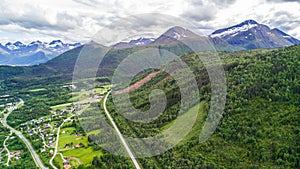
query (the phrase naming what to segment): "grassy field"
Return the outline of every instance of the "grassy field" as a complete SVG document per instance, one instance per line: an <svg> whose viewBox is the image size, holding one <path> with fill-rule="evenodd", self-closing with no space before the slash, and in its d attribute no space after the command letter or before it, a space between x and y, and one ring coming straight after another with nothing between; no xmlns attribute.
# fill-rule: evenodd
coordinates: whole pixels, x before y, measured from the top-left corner
<svg viewBox="0 0 300 169"><path fill-rule="evenodd" d="M65 149L65 145L68 144L74 143L73 144L74 146L81 143L85 145L86 147L88 143L87 138L87 136L76 136L75 134L71 134L75 131L75 128L71 127L67 127L69 128L62 128L61 131L60 135L59 144L58 148L61 149ZM65 133L64 134L61 132L65 131Z"/></svg>
<svg viewBox="0 0 300 169"><path fill-rule="evenodd" d="M100 133L100 129L98 130L94 130L87 133L87 135L95 134L96 135Z"/></svg>
<svg viewBox="0 0 300 169"><path fill-rule="evenodd" d="M37 88L35 89L29 90L29 92L35 92L46 91L48 89L44 88Z"/></svg>
<svg viewBox="0 0 300 169"><path fill-rule="evenodd" d="M57 154L54 159L54 163L55 162L57 167L58 167L57 164L59 164L59 166L61 169L64 168L63 163L63 161L60 155L61 154ZM74 168L78 168L78 167L80 164L76 159L72 158L73 159L69 161L73 169Z"/></svg>
<svg viewBox="0 0 300 169"><path fill-rule="evenodd" d="M187 135L179 144L179 145L183 144L187 142L191 139L191 137L195 136L200 135L205 120L206 114L205 109L204 111L204 106L205 102L204 101L202 102L196 106L195 106L188 111L197 111L198 113L197 118L193 127L189 133Z"/></svg>
<svg viewBox="0 0 300 169"><path fill-rule="evenodd" d="M67 128L62 128L61 130L59 142L59 146L58 146L60 151L63 155L65 157L75 157L79 159L81 163L86 164L91 163L93 159L94 156L97 156L102 155L102 151L100 150L95 151L91 146L88 146L88 143L87 136L77 136L74 134L75 128L73 127L69 127ZM72 149L71 148L67 149L65 147L66 144L70 144L72 141L74 146L77 144L83 143L86 146L84 147ZM73 166L77 166L80 164L74 158L71 162L72 167ZM96 134L100 132L100 130L95 130L88 133L86 134L88 135L92 134ZM63 130L66 133L62 134Z"/></svg>
<svg viewBox="0 0 300 169"><path fill-rule="evenodd" d="M73 169L74 168L78 168L78 167L80 164L77 160L73 159L70 161L70 163Z"/></svg>
<svg viewBox="0 0 300 169"><path fill-rule="evenodd" d="M68 106L69 106L73 103L66 103L57 105L51 107L52 110L57 111L55 110L60 110L60 111L67 107Z"/></svg>
<svg viewBox="0 0 300 169"><path fill-rule="evenodd" d="M89 95L89 91L80 91L78 92L72 92L71 95L72 96L69 100L70 102L74 102L79 101L86 99Z"/></svg>
<svg viewBox="0 0 300 169"><path fill-rule="evenodd" d="M95 88L93 91L93 93L99 95L103 95L107 90L107 89L103 87L104 88Z"/></svg>
<svg viewBox="0 0 300 169"><path fill-rule="evenodd" d="M65 156L74 157L79 158L82 163L87 164L92 162L94 156L98 156L102 155L102 152L100 150L96 151L94 151L92 147L85 147L87 148L82 148L71 150L64 151L61 153Z"/></svg>
<svg viewBox="0 0 300 169"><path fill-rule="evenodd" d="M54 160L58 165L59 163L60 168L63 168L63 160L62 160L60 155L58 154L57 154L54 159ZM57 165L57 167L58 167L58 166Z"/></svg>
<svg viewBox="0 0 300 169"><path fill-rule="evenodd" d="M164 134L165 132L166 134L166 140L168 140L173 143L173 139L174 140L181 140L184 144L185 140L186 140L195 135L199 135L201 131L202 125L204 118L203 118L204 113L203 112L204 102L201 102L188 110L187 112L183 114L178 116L176 120L170 123L163 127ZM183 140L182 136L184 136ZM188 132L188 133L185 132L189 131ZM201 125L198 124L200 123Z"/></svg>
<svg viewBox="0 0 300 169"><path fill-rule="evenodd" d="M203 119L203 111L204 113L203 107L205 102L201 102L197 105L196 105L190 109L188 110L190 111L185 114L192 114L191 112L199 111L198 112L197 119L195 123L199 123L201 119L202 121ZM166 130L173 125L175 121L172 121L170 122L161 128L162 131L165 131ZM195 129L196 131L195 127L195 126L193 127L191 132L193 132ZM198 126L197 131L199 131L200 130ZM185 137L187 137L192 133L190 133ZM197 109L198 107L198 111Z"/></svg>

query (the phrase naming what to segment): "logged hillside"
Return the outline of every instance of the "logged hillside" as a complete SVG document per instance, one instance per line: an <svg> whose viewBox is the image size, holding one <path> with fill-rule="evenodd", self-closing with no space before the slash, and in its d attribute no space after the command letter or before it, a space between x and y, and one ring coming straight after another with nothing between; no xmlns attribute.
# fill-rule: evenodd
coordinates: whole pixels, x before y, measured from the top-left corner
<svg viewBox="0 0 300 169"><path fill-rule="evenodd" d="M300 168L300 140L299 136L300 128L300 80L299 76L300 72L300 45L280 49L247 51L231 53L224 52L220 53L226 73L228 89L226 107L221 121L215 133L204 143L199 144L199 134L205 118L204 112L209 108L209 81L205 70L197 57L193 54L184 55L182 58L194 71L196 75L201 97L200 111L202 114L198 117L191 133L180 144L163 154L158 156L139 160L141 164L144 168L183 168ZM147 124L137 123L127 120L118 113L112 101L108 102L108 107L114 116L117 123L124 134L134 137L143 137L155 135L169 126L178 115L180 96L178 86L174 83L174 79L168 77L166 73L161 72L150 81L134 91L130 92L131 100L135 107L142 110L147 110L149 106L148 96L151 90L159 88L163 89L166 93L168 100L167 109L159 118L152 122ZM117 167L112 161L111 157L103 157L99 158L94 158L94 166L105 163L107 168Z"/></svg>

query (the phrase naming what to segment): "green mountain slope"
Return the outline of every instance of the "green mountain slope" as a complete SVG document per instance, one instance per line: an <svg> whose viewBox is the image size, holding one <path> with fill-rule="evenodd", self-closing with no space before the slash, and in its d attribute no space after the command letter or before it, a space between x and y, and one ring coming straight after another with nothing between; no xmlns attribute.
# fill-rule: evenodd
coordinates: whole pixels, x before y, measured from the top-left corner
<svg viewBox="0 0 300 169"><path fill-rule="evenodd" d="M201 115L198 117L197 122L188 137L175 147L161 155L139 160L143 168L234 168L299 168L300 150L299 123L300 125L300 80L299 76L300 70L300 45L280 49L247 51L231 53L220 53L226 72L228 91L226 107L223 117L216 131L206 142L199 144L199 136L204 121L203 112L207 112L209 97L209 84L207 75L201 64L196 64L197 66L192 66L201 61L193 54L185 55L181 58L196 72L203 72L196 75L202 102L200 108ZM141 137L152 136L166 129L178 115L180 98L178 88L174 85L174 81L171 77L165 81L161 82L167 75L163 73L161 73L137 90L130 93L132 103L137 108L143 110L147 110L149 106L148 96L153 89L159 88L165 90L168 100L167 109L160 117L153 122L147 124L141 123L137 123L127 120L118 113L111 99L108 106L120 128L125 135L136 137ZM100 161L107 164L111 164L108 168L115 166L107 161L110 160L101 158Z"/></svg>

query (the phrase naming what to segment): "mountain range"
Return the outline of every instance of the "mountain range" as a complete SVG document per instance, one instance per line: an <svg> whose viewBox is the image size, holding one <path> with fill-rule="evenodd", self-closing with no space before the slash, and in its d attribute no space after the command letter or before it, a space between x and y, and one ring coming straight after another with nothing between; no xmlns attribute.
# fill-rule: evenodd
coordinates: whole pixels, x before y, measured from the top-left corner
<svg viewBox="0 0 300 169"><path fill-rule="evenodd" d="M75 43L71 44L67 43L63 43L61 40L54 40L48 43L47 42L35 41L28 44L25 44L19 41L13 43L9 42L3 45L0 42L0 64L3 65L33 65L46 62L51 59L67 51L75 48L81 46L81 44L79 43Z"/></svg>
<svg viewBox="0 0 300 169"><path fill-rule="evenodd" d="M193 43L204 44L208 39L217 51L231 51L248 50L262 48L275 48L300 44L299 40L291 36L276 28L272 29L265 25L260 24L253 20L247 20L239 24L226 28L219 29L207 36L201 36L185 28L177 26L171 28L157 38L151 38L143 37L127 42L120 42L111 46L112 48L121 49L132 48L144 46L156 46L167 45L175 47L179 45L182 47L182 41L190 41ZM73 50L81 45L80 43L68 44L63 43L61 40L55 40L49 43L36 41L26 45L20 42L10 43L10 42L4 45L0 44L0 65L32 65L44 63L69 50ZM187 49L180 49L186 52L192 52ZM185 52L180 52L177 54L184 53ZM91 45L88 43L84 45ZM205 50L204 46L203 50Z"/></svg>
<svg viewBox="0 0 300 169"><path fill-rule="evenodd" d="M169 44L176 43L183 40L191 40L200 42L206 39L210 40L216 49L222 51L231 51L248 50L260 48L274 48L295 45L300 44L299 40L291 36L276 28L272 29L267 26L268 25L260 24L253 20L247 20L239 24L226 28L219 29L215 31L211 34L207 36L202 36L198 35L187 29L177 26L171 28L164 33L156 39L152 38L142 38L147 40L146 43L138 43L138 45L135 45L133 40L129 42L121 42L117 44L112 46L116 48L124 48L138 46L156 45L163 44Z"/></svg>

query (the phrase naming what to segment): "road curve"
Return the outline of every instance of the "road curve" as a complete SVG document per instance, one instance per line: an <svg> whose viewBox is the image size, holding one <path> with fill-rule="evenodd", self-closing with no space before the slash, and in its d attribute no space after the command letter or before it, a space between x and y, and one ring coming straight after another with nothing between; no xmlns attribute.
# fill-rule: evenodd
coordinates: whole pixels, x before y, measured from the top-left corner
<svg viewBox="0 0 300 169"><path fill-rule="evenodd" d="M69 117L68 118L64 120L62 124L58 127L57 133L57 137L55 145L55 149L52 157L49 162L51 166L55 169L57 169L57 168L53 163L53 161L56 155L57 155L58 149L59 137L60 133L60 129L64 124L67 120L68 121L73 117L74 117L74 115Z"/></svg>
<svg viewBox="0 0 300 169"><path fill-rule="evenodd" d="M10 137L12 133L10 130L10 133L6 138L3 143L3 146L4 148L7 152L8 160L7 158L6 166L9 166L9 161L10 163L11 157L10 152L6 145L6 142Z"/></svg>
<svg viewBox="0 0 300 169"><path fill-rule="evenodd" d="M136 169L140 169L140 167L137 161L134 156L125 140L122 135L120 131L114 121L106 107L106 102L108 97L110 93L111 92L108 92L104 99L103 103L103 107L105 112L107 116L117 133L122 143L130 157Z"/></svg>
<svg viewBox="0 0 300 169"><path fill-rule="evenodd" d="M13 110L14 110L19 106L25 103L24 102L21 98L20 101L16 106L15 106L8 108L8 112L4 117L2 121L4 126L8 128L12 132L16 134L25 144L30 152L33 158L36 165L40 168L45 169L49 169L45 166L44 166L41 160L38 155L34 150L30 142L25 138L21 132L16 130L7 124L7 118Z"/></svg>

